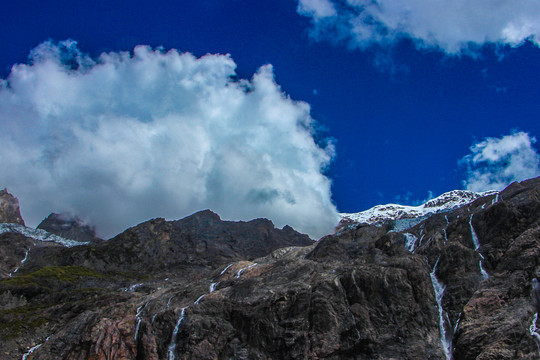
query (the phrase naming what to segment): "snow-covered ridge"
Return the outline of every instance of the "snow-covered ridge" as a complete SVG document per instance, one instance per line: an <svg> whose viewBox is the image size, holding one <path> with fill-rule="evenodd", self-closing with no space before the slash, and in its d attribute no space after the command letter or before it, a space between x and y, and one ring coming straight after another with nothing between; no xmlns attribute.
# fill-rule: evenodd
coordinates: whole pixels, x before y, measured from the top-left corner
<svg viewBox="0 0 540 360"><path fill-rule="evenodd" d="M409 219L426 216L431 214L448 211L468 204L483 196L493 195L499 193L496 191L488 191L479 193L463 190L455 190L443 194L418 206L411 206L395 204L379 205L364 211L356 213L340 213L342 220L349 220L358 223L364 223L373 224L389 220Z"/></svg>
<svg viewBox="0 0 540 360"><path fill-rule="evenodd" d="M79 242L74 240L62 238L62 237L52 234L44 230L40 229L34 229L26 227L21 225L9 223L0 223L0 234L12 232L14 233L18 233L38 241L49 242L54 242L62 245L66 247L71 247L83 245L88 245L90 242Z"/></svg>

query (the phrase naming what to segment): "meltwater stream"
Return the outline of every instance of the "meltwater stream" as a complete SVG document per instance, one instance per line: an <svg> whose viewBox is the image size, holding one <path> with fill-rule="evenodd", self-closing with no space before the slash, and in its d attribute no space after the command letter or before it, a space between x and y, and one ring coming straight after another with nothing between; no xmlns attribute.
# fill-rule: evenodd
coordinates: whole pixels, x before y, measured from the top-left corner
<svg viewBox="0 0 540 360"><path fill-rule="evenodd" d="M24 264L27 261L30 250L31 249L27 249L25 255L25 256L21 261L19 265L15 270L10 273L9 272L9 277L12 277Z"/></svg>
<svg viewBox="0 0 540 360"><path fill-rule="evenodd" d="M142 320L142 312L149 302L147 302L143 305L142 305L137 308L136 319L138 320L134 337L135 341L137 340L138 336L138 334Z"/></svg>
<svg viewBox="0 0 540 360"><path fill-rule="evenodd" d="M436 262L430 275L432 283L436 298L438 308L439 316L439 326L441 342L444 353L447 360L452 360L452 340L451 336L449 337L446 331L445 320L445 315L444 310L442 304L442 300L445 288L445 286L441 283L439 281L436 276L436 270L440 257L439 257Z"/></svg>
<svg viewBox="0 0 540 360"><path fill-rule="evenodd" d="M174 353L177 345L176 341L180 326L185 316L185 310L190 306L186 306L181 309L180 316L173 331L171 338L171 342L168 348L167 355L168 353L168 360L175 360L175 355ZM240 278L243 272L248 269L254 267L258 265L257 263L254 263L241 269L236 273L235 278ZM213 282L209 287L209 293L214 292L219 282ZM206 297L209 294L203 294L196 299L193 305L198 305L202 299ZM234 263L230 264L224 269L221 272L214 280L215 280L225 273ZM140 314L144 308L148 303L137 309L137 318L139 319ZM169 306L173 295L169 299L167 303L167 309ZM137 335L140 323L140 319L137 327L137 331L135 337L137 337ZM153 319L154 321L155 315Z"/></svg>
<svg viewBox="0 0 540 360"><path fill-rule="evenodd" d="M254 264L245 267L239 270L235 276L235 278L240 278L241 274L246 270L250 268L254 267L258 265L257 263L252 263Z"/></svg>
<svg viewBox="0 0 540 360"><path fill-rule="evenodd" d="M406 240L406 247L409 252L414 253L415 249L416 243L418 240L418 239L415 235L408 233L404 233L403 235L405 236Z"/></svg>
<svg viewBox="0 0 540 360"><path fill-rule="evenodd" d="M29 356L38 349L46 342L50 339L50 336L46 338L44 342L34 346L33 347L29 349L27 353L23 354L22 359L23 360L27 360L28 356Z"/></svg>
<svg viewBox="0 0 540 360"><path fill-rule="evenodd" d="M176 340L181 322L183 321L185 313L185 310L189 307L184 307L181 309L181 313L179 318L177 322L172 335L171 342L168 348L168 360L175 360L175 357L174 352L176 348Z"/></svg>
<svg viewBox="0 0 540 360"><path fill-rule="evenodd" d="M533 317L532 322L529 328L530 334L530 335L534 337L535 341L537 344L539 351L538 351L540 355L540 334L538 333L538 329L536 324L538 319L538 313L535 313Z"/></svg>
<svg viewBox="0 0 540 360"><path fill-rule="evenodd" d="M173 331L171 338L171 342L168 348L168 360L175 360L175 354L174 354L177 344L177 337L179 330L181 324L184 319L186 309L190 306L186 306L181 309L180 316ZM219 282L212 282L209 288L209 293L214 292ZM220 272L216 279L225 273L234 263L231 263ZM239 270L235 277L238 278L242 272L248 268L258 265L254 264ZM199 304L200 302L207 294L203 294L197 298L193 305ZM168 299L167 308L170 306L170 303L174 295Z"/></svg>
<svg viewBox="0 0 540 360"><path fill-rule="evenodd" d="M472 220L473 216L472 214L469 221L471 233L472 238L475 249L475 250L479 255L481 259L480 261L479 259L479 268L484 280L488 279L489 278L489 274L487 273L483 267L483 265L482 261L484 257L479 251L480 245L478 237L476 233L472 224Z"/></svg>

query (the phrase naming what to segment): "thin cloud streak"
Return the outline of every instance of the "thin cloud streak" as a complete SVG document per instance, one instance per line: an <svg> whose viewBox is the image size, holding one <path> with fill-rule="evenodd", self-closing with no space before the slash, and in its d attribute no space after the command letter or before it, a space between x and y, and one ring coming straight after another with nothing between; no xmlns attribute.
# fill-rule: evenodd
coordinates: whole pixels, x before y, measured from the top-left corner
<svg viewBox="0 0 540 360"><path fill-rule="evenodd" d="M316 238L332 231L337 219L337 211L331 199L331 181L322 173L332 159L334 149L330 142L321 146L314 142L314 124L308 104L290 99L275 82L271 65L262 66L251 80L236 80L235 64L229 55L207 55L198 59L191 54L139 46L132 52L110 52L93 59L80 53L74 41L57 43L45 42L32 51L30 64L14 65L8 78L0 81L0 156L4 169L0 175L0 183L19 197L24 218L30 224L36 224L52 211L73 213L96 225L103 236L110 236L128 227L153 217L176 219L208 207L227 219L246 220L258 217L268 217L278 226L289 225Z"/></svg>

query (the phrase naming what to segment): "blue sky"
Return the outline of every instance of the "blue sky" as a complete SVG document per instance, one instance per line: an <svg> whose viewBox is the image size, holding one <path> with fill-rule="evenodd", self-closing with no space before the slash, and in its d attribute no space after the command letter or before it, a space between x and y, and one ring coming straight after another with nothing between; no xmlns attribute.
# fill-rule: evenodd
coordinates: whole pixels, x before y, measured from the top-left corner
<svg viewBox="0 0 540 360"><path fill-rule="evenodd" d="M29 64L29 54L51 54L67 38L75 41L70 53L99 63L99 54L132 51L138 45L188 52L198 57L208 54L230 54L235 79L250 81L263 65L271 63L273 74L263 73L260 79L274 79L274 91L282 91L292 104L277 96L273 108L286 109L280 117L295 112L293 123L306 116L299 109L308 105L311 119L306 131L290 129L291 139L254 151L262 156L251 161L265 161L264 151L271 155L270 167L259 170L264 180L269 172L276 183L251 188L235 198L251 200L258 206L236 212L226 210L227 192L225 183L215 179L222 169L205 173L206 194L195 200L185 194L200 191L187 188L174 199L188 199L178 210L173 205L149 206L150 211L126 216L122 226L153 216L179 217L208 206L229 218L269 217L281 226L291 214L308 211L295 205L305 200L309 207L329 209L291 222L302 230L319 235L325 232L307 224L335 213L359 211L381 203L398 202L411 204L456 188L481 189L491 184L502 185L500 178L513 179L525 174L538 175L538 157L534 137L540 136L540 88L540 50L536 42L540 37L540 10L533 0L508 1L495 8L488 1L476 0L454 8L432 9L429 1L411 0L406 10L385 1L360 11L359 2L316 0L234 0L216 0L167 2L98 0L91 2L65 1L4 2L1 18L0 47L0 75L20 98L35 105L38 94L22 96L30 91L15 87L17 76L11 69L14 64ZM47 126L46 135L36 133L36 142L62 138L67 145L53 149L27 145L36 151L36 157L13 161L14 166L23 170L15 174L25 177L49 177L40 186L22 185L14 177L3 176L0 181L19 196L32 224L47 211L73 211L102 227L108 235L120 230L95 215L99 205L75 189L98 186L103 192L99 201L125 201L132 193L141 198L130 207L168 198L170 186L154 179L147 186L118 196L113 188L122 186L117 177L103 181L97 167L77 182L66 181L59 169L82 175L81 166L71 167L85 156L57 162L74 136L72 127ZM15 140L26 122L7 125L24 110L7 98L8 87L3 88L5 99L0 104L0 128ZM48 112L39 124L79 116L84 122L85 112L96 104L62 113ZM58 79L42 75L29 88L62 86ZM29 173L28 166L46 158L52 165L43 173ZM259 101L246 107L246 113L265 118ZM137 105L125 110L125 116L152 117L152 107L145 108L145 115L135 114ZM506 156L495 158L481 152L492 148ZM27 202L38 197L41 206L26 210ZM226 141L259 131L246 126L244 131ZM217 135L209 140L211 149L221 149ZM222 57L206 67L227 63ZM296 170L304 180L287 177ZM286 130L267 131L278 138ZM144 89L144 100L156 95ZM174 107L181 118L188 113ZM106 158L114 157L117 150L111 149ZM6 150L1 156L16 158ZM55 194L55 201L42 193ZM282 171L273 173L278 162ZM156 156L146 162L157 164ZM130 86L127 81L115 87ZM88 98L73 98L84 103ZM307 148L305 160L300 153ZM189 116L204 116L197 112Z"/></svg>

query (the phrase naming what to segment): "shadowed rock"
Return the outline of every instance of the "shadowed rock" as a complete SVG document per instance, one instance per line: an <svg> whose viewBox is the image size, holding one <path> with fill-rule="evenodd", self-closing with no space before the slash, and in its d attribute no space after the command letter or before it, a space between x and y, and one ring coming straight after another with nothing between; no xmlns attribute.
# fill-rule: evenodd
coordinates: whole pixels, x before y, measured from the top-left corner
<svg viewBox="0 0 540 360"><path fill-rule="evenodd" d="M25 225L20 213L19 203L17 198L7 192L7 188L0 191L0 223L12 223L21 225Z"/></svg>

